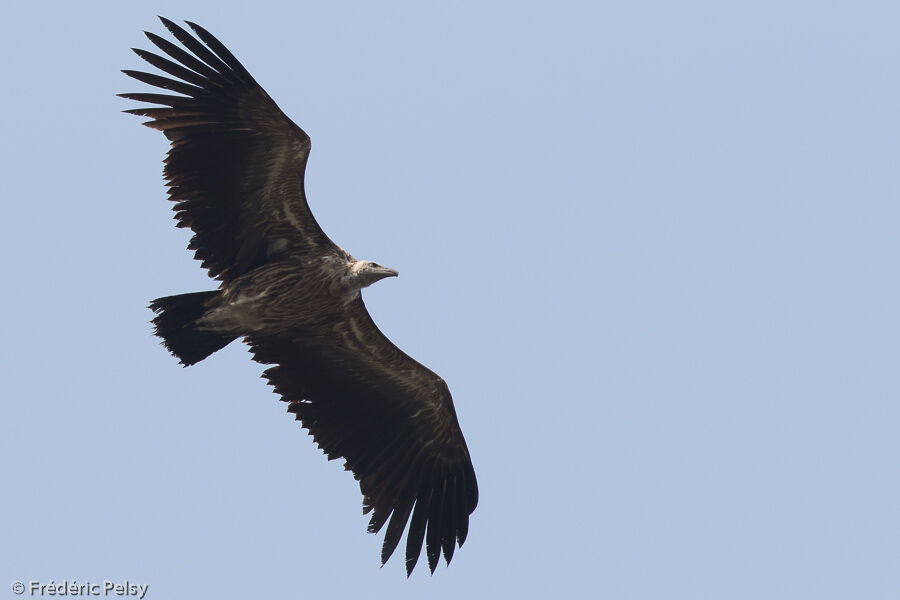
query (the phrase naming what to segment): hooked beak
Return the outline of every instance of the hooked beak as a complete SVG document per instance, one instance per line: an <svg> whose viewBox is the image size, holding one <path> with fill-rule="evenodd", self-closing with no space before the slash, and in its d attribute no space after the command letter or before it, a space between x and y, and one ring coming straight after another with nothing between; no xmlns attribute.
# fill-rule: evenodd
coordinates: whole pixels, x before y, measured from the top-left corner
<svg viewBox="0 0 900 600"><path fill-rule="evenodd" d="M365 284L370 286L370 284L385 278L398 276L398 272L397 270L384 267L382 267L375 269L371 269L368 276L365 278L371 283Z"/></svg>

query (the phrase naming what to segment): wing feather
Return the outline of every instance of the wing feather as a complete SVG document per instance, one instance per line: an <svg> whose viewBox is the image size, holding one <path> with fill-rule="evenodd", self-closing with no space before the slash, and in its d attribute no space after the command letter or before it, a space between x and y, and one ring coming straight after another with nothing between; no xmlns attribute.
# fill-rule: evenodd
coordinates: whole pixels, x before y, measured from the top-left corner
<svg viewBox="0 0 900 600"><path fill-rule="evenodd" d="M415 500L415 496L409 493L393 511L391 519L386 530L383 542L381 556L382 564L386 563L393 553L401 540L404 529L409 519Z"/></svg>
<svg viewBox="0 0 900 600"><path fill-rule="evenodd" d="M199 59L162 37L151 32L145 32L145 34L152 43L169 56L190 69L203 76L209 81L221 84L227 81L221 74Z"/></svg>
<svg viewBox="0 0 900 600"><path fill-rule="evenodd" d="M165 77L140 71L128 70L122 70L123 73L144 83L172 91L189 96L199 95L202 91L202 88L190 85Z"/></svg>
<svg viewBox="0 0 900 600"><path fill-rule="evenodd" d="M441 545L444 557L447 564L451 561L455 547L455 536L454 525L456 516L457 490L456 483L457 479L455 475L447 480L448 484L445 492L447 501L445 504L445 512L441 536Z"/></svg>
<svg viewBox="0 0 900 600"><path fill-rule="evenodd" d="M208 84L208 79L189 69L171 61L154 53L137 48L132 48L133 52L142 59L161 70L171 75L201 88Z"/></svg>
<svg viewBox="0 0 900 600"><path fill-rule="evenodd" d="M191 52L218 74L218 76L226 81L234 81L234 75L228 67L214 54L189 33L177 24L170 20L160 16L160 20L175 38L185 46L185 48Z"/></svg>
<svg viewBox="0 0 900 600"><path fill-rule="evenodd" d="M164 94L146 93L125 93L118 96L141 102L150 103L173 107L179 106L195 106L199 103L195 98L173 96ZM125 112L131 112L126 110Z"/></svg>
<svg viewBox="0 0 900 600"><path fill-rule="evenodd" d="M417 563L422 547L424 540L427 522L427 516L432 493L431 489L425 488L416 499L415 509L410 520L409 529L407 537L405 566L408 577Z"/></svg>
<svg viewBox="0 0 900 600"><path fill-rule="evenodd" d="M247 82L254 82L253 78L243 65L238 60L222 43L206 30L202 27L190 21L186 21L187 23L203 41L211 48L213 52L225 62L231 70L239 76L243 80Z"/></svg>
<svg viewBox="0 0 900 600"><path fill-rule="evenodd" d="M442 546L441 536L442 518L446 509L443 505L444 496L446 492L447 483L447 479L441 474L433 485L430 509L428 519L426 539L426 552L428 561L429 569L433 572L437 566Z"/></svg>

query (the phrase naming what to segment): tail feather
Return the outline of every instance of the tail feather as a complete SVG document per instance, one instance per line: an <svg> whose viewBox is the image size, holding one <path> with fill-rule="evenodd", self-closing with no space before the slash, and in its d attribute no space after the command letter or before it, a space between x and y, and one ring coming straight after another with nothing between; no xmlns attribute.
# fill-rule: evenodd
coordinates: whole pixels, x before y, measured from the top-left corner
<svg viewBox="0 0 900 600"><path fill-rule="evenodd" d="M201 330L196 327L196 322L204 313L208 305L208 301L219 295L220 291L207 291L164 297L153 300L149 306L157 315L153 320L156 335L161 337L166 348L186 367L201 361L216 351L224 347L238 336Z"/></svg>

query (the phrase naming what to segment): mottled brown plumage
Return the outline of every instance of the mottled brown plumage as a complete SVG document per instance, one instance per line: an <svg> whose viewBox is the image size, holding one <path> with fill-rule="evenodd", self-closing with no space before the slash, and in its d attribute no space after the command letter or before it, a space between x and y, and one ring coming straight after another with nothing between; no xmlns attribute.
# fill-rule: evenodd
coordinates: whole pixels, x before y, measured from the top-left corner
<svg viewBox="0 0 900 600"><path fill-rule="evenodd" d="M369 261L358 261L331 241L318 226L306 202L303 179L310 148L310 138L284 114L230 52L205 29L188 22L198 39L171 21L161 20L182 47L149 32L146 37L166 56L135 49L136 54L167 75L124 70L131 77L175 94L131 93L120 96L156 106L125 111L152 119L144 124L163 132L172 143L165 162L165 174L178 225L194 231L189 247L211 275L222 282L218 290L165 297L153 301L155 330L169 350L186 366L198 362L239 337L249 342L255 361L273 365L263 374L330 459L341 458L359 481L365 513L372 512L368 531L378 532L386 525L381 562L387 561L399 543L407 523L406 570L411 573L424 543L430 571L434 571L441 551L449 564L456 545L462 546L477 499L477 482L447 384L437 375L399 350L376 328L360 296L360 289L398 272Z"/></svg>

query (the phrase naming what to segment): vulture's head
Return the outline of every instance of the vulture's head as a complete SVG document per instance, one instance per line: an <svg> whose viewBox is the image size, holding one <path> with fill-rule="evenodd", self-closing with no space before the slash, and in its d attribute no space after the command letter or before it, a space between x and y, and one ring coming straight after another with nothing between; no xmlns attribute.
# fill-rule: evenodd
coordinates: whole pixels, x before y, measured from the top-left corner
<svg viewBox="0 0 900 600"><path fill-rule="evenodd" d="M351 271L357 279L360 288L366 287L384 278L389 277L398 276L397 270L384 267L377 263L370 261L358 261L351 267Z"/></svg>

